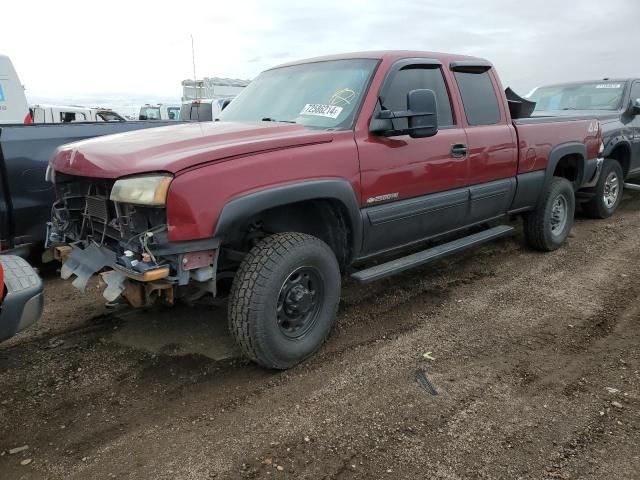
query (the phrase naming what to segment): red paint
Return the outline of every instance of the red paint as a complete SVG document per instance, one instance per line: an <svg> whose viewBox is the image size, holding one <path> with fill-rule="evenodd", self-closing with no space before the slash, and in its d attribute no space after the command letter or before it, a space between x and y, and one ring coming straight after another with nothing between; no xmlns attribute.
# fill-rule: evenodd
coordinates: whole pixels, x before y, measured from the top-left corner
<svg viewBox="0 0 640 480"><path fill-rule="evenodd" d="M367 52L326 57L312 61L353 58L373 58L381 60L352 131L330 132L305 128L299 125L264 123L245 124L217 122L178 125L138 131L89 140L62 147L53 159L55 169L69 174L106 178L161 171L172 172L175 176L168 193L167 214L170 241L210 238L222 208L232 198L277 185L314 179L337 178L350 182L361 205L366 205L367 198L398 192L398 198L407 198L514 176L518 173L540 170L546 167L550 150L556 145L573 141L587 144L589 159L597 157L601 139L600 129L588 134L590 121L570 121L542 124L513 125L501 84L493 69L491 77L500 102L501 120L497 125L476 127L468 125L456 83L448 66L451 61L472 58L426 52ZM408 136L385 138L369 134L369 126L381 85L389 68L396 60L416 57L435 58L442 62L445 79L448 85L456 125L449 129L442 129L432 138L413 139ZM453 143L467 143L470 152L464 158L451 158L450 150Z"/></svg>
<svg viewBox="0 0 640 480"><path fill-rule="evenodd" d="M194 252L188 252L183 255L182 265L182 269L186 271L209 266L213 263L214 251L196 251Z"/></svg>
<svg viewBox="0 0 640 480"><path fill-rule="evenodd" d="M148 129L89 139L60 147L55 155L55 170L65 173L98 178L116 178L128 175L161 171L175 173L200 165L234 157L248 155L268 150L279 149L331 141L332 134L324 131L305 129L302 125L266 123L243 124L227 122L202 122Z"/></svg>

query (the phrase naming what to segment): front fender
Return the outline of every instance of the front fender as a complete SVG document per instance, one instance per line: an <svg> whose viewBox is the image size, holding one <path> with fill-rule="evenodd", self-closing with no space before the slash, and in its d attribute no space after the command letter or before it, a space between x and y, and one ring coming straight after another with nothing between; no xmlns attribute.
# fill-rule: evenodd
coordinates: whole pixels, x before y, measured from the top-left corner
<svg viewBox="0 0 640 480"><path fill-rule="evenodd" d="M619 132L606 139L605 144L605 148L603 153L603 157L608 158L616 148L623 147L621 148L626 148L629 153L631 152L631 143L630 141L623 132Z"/></svg>
<svg viewBox="0 0 640 480"><path fill-rule="evenodd" d="M218 220L215 230L214 237L222 240L229 240L246 226L250 219L258 213L272 208L309 200L318 200L325 199L336 200L342 204L348 214L352 236L352 250L354 259L359 254L362 244L362 234L363 229L359 206L354 190L348 181L340 179L320 179L274 186L269 188L237 197L228 202L223 208Z"/></svg>

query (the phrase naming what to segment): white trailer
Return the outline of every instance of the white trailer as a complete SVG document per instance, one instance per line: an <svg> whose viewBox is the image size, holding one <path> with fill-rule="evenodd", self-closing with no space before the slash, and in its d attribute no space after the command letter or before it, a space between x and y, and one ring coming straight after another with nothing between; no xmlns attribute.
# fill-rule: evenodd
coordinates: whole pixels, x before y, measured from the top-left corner
<svg viewBox="0 0 640 480"><path fill-rule="evenodd" d="M30 118L28 105L24 91L24 87L21 83L10 59L4 55L0 55L0 124L30 123Z"/></svg>

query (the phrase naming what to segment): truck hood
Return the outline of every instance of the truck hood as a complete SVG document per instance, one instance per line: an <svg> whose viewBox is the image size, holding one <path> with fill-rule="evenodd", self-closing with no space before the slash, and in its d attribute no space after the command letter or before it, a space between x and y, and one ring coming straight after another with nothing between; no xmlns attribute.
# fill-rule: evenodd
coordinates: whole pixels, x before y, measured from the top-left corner
<svg viewBox="0 0 640 480"><path fill-rule="evenodd" d="M51 161L55 170L66 174L99 178L115 178L135 174L154 172L169 172L174 174L201 164L267 151L333 141L332 132L309 129L301 125L270 122L244 123L226 122L201 122L160 127L100 137L64 145L57 150Z"/></svg>

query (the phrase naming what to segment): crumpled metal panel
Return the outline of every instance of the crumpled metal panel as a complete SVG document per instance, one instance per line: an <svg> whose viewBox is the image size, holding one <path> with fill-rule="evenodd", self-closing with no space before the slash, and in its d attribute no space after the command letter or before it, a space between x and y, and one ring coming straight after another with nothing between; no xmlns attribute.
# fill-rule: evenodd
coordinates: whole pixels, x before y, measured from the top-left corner
<svg viewBox="0 0 640 480"><path fill-rule="evenodd" d="M110 250L92 243L84 250L75 245L61 269L61 277L66 280L75 274L76 278L71 284L80 290L84 290L91 276L102 269L107 266L114 265L116 261L116 253Z"/></svg>
<svg viewBox="0 0 640 480"><path fill-rule="evenodd" d="M124 281L128 278L121 273L116 271L106 272L102 277L107 286L103 293L104 298L108 301L111 302L115 301L122 293L125 289Z"/></svg>

